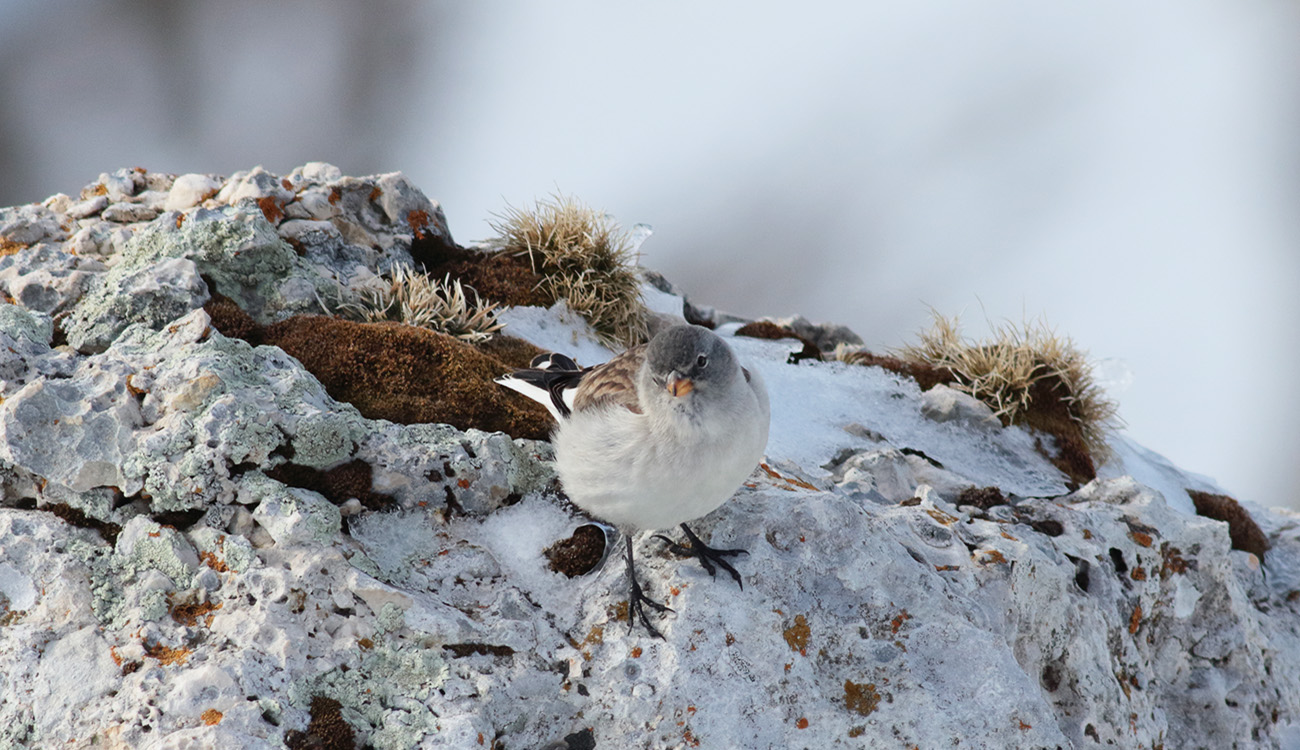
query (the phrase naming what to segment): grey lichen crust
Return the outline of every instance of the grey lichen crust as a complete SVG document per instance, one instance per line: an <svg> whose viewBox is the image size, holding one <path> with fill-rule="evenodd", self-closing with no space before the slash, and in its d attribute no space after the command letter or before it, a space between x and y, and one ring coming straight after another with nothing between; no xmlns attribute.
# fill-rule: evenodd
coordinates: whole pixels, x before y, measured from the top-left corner
<svg viewBox="0 0 1300 750"><path fill-rule="evenodd" d="M545 553L588 521L559 499L549 444L436 424L407 425L364 419L280 349L222 336L201 304L218 291L266 323L309 308L320 289L359 283L408 258L413 235L447 236L440 210L400 175L348 178L329 165L309 164L282 177L257 168L226 179L125 170L102 176L79 197L57 196L37 206L0 210L0 291L18 303L0 305L0 747L283 747L293 732L308 732L313 697L336 699L359 747L563 747L593 739L598 747L1276 747L1300 736L1300 517L1252 509L1271 545L1265 561L1231 546L1226 524L1173 511L1159 494L1127 478L1099 480L1057 498L1011 498L984 508L962 503L972 472L893 447L858 423L843 428L877 446L843 451L823 468L773 461L695 529L716 544L743 546L744 591L638 538L638 564L651 596L675 609L661 621L666 641L630 634L620 607L624 568L610 563L572 579L553 570ZM983 406L959 394L908 389L889 401L938 426L946 440L987 444L1003 430ZM362 476L357 498L340 494L343 478ZM290 485L295 474L318 477L312 488Z"/></svg>

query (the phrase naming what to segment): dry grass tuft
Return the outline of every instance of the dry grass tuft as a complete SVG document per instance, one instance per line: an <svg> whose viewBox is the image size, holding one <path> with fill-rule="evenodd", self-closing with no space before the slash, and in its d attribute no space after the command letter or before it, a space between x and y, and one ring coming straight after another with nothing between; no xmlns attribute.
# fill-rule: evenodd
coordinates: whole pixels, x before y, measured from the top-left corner
<svg viewBox="0 0 1300 750"><path fill-rule="evenodd" d="M1061 421L1072 423L1090 456L1099 460L1109 455L1105 435L1119 425L1116 403L1108 398L1094 379L1086 354L1068 338L1062 338L1042 323L1006 324L995 327L993 339L974 343L961 338L957 320L934 313L934 326L920 335L920 343L903 348L897 353L905 360L949 371L954 379L950 385L987 403L1005 424L1026 424L1062 437Z"/></svg>
<svg viewBox="0 0 1300 750"><path fill-rule="evenodd" d="M361 290L357 301L345 301L340 297L332 311L323 300L317 300L327 313L362 322L398 322L447 334L467 342L485 341L504 326L496 320L497 304L483 301L471 287L472 301L459 280L454 281L447 277L441 281L403 266L394 266L387 279L380 278Z"/></svg>
<svg viewBox="0 0 1300 750"><path fill-rule="evenodd" d="M556 194L549 200L539 200L532 210L508 207L490 223L497 236L493 243L500 252L527 257L534 272L542 277L539 288L557 300L565 300L572 309L582 315L606 342L630 347L647 339L647 313L640 293L640 280L635 265L637 259L629 236L609 217L569 197Z"/></svg>

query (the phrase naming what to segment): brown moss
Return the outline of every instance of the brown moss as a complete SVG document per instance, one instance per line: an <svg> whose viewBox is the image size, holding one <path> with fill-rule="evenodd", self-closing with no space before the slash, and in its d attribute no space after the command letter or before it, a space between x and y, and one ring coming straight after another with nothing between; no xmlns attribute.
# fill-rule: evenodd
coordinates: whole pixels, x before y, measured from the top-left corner
<svg viewBox="0 0 1300 750"><path fill-rule="evenodd" d="M369 510L383 510L392 507L395 502L392 496L372 491L372 466L359 458L328 470L321 470L293 463L284 463L267 470L265 475L287 485L317 492L336 505L340 505L355 497Z"/></svg>
<svg viewBox="0 0 1300 750"><path fill-rule="evenodd" d="M485 341L473 343L475 347L481 352L502 362L512 369L523 369L529 367L534 357L545 352L544 350L523 339L501 334L497 334Z"/></svg>
<svg viewBox="0 0 1300 750"><path fill-rule="evenodd" d="M875 354L862 348L858 350L842 351L838 354L838 360L851 364L880 367L885 370L914 380L923 392L939 384L950 384L956 381L952 372L944 368L936 367L920 362L909 361L893 356Z"/></svg>
<svg viewBox="0 0 1300 750"><path fill-rule="evenodd" d="M353 728L343 718L341 712L342 705L338 700L318 695L312 698L310 710L311 718L306 732L291 730L285 734L285 745L292 750L354 750L358 747Z"/></svg>
<svg viewBox="0 0 1300 750"><path fill-rule="evenodd" d="M256 346L262 343L260 327L249 314L242 309L231 299L213 290L213 286L210 282L208 286L211 291L211 298L203 307L211 319L211 325L227 337L242 339Z"/></svg>
<svg viewBox="0 0 1300 750"><path fill-rule="evenodd" d="M819 347L812 341L795 333L792 329L766 320L761 320L749 323L739 328L735 335L771 340L790 339L798 340L803 344L803 348L800 352L792 353L787 361L791 364L795 364L806 359L821 360L823 355Z"/></svg>
<svg viewBox="0 0 1300 750"><path fill-rule="evenodd" d="M1199 515L1228 523L1232 548L1252 553L1262 561L1269 546L1267 537L1250 515L1233 497L1193 490L1187 490Z"/></svg>
<svg viewBox="0 0 1300 750"><path fill-rule="evenodd" d="M360 323L319 316L297 316L261 329L264 343L277 345L302 363L320 381L333 398L353 404L368 419L382 419L405 424L431 422L448 423L460 429L500 430L514 437L545 439L552 424L547 410L529 400L516 398L492 381L509 370L505 364L450 336L396 323Z"/></svg>
<svg viewBox="0 0 1300 750"><path fill-rule="evenodd" d="M605 535L597 525L586 524L577 528L570 537L558 541L543 551L549 562L550 569L571 578L583 575L593 570L599 563L604 555L606 543Z"/></svg>
<svg viewBox="0 0 1300 750"><path fill-rule="evenodd" d="M1030 385L1028 403L1015 421L1056 437L1057 451L1055 455L1047 454L1052 463L1076 483L1082 485L1096 478L1096 470L1081 423L1071 411L1070 391L1058 374L1052 373Z"/></svg>
<svg viewBox="0 0 1300 750"><path fill-rule="evenodd" d="M548 307L556 302L556 296L544 288L543 277L533 271L527 257L499 252L480 252L445 243L430 242L412 243L412 257L424 267L427 274L435 278L450 277L475 290L482 298L510 306L539 306ZM417 255L417 246L422 249Z"/></svg>
<svg viewBox="0 0 1300 750"><path fill-rule="evenodd" d="M998 487L991 486L982 488L969 487L961 491L956 501L956 506L969 505L985 510L996 506L1006 504L1007 500Z"/></svg>
<svg viewBox="0 0 1300 750"><path fill-rule="evenodd" d="M320 316L298 316L261 328L229 299L216 295L206 306L214 326L224 335L242 338L251 343L277 345L300 362L321 382L333 399L354 404L364 417L406 424L432 422L448 423L460 429L500 430L514 437L546 439L553 424L548 412L537 403L517 397L492 381L513 368L500 360L448 335L397 323L361 323ZM520 345L505 343L501 348L522 351Z"/></svg>

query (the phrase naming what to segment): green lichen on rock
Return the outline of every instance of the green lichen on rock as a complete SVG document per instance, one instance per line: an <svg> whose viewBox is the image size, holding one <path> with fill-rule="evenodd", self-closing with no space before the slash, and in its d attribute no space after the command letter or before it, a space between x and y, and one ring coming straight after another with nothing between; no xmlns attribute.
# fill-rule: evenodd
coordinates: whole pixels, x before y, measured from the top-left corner
<svg viewBox="0 0 1300 750"><path fill-rule="evenodd" d="M357 415L345 412L324 411L306 415L298 420L291 443L293 450L293 463L319 469L329 468L345 461L353 454L356 442L362 439L366 430Z"/></svg>
<svg viewBox="0 0 1300 750"><path fill-rule="evenodd" d="M0 302L0 331L14 338L23 337L34 343L48 345L53 335L53 325L52 320L48 315L16 305Z"/></svg>
<svg viewBox="0 0 1300 750"><path fill-rule="evenodd" d="M306 545L313 546L330 545L341 529L342 518L340 510L316 492L294 487L289 487L258 472L251 472L241 479L239 491L241 502L257 501L254 517L280 546Z"/></svg>
<svg viewBox="0 0 1300 750"><path fill-rule="evenodd" d="M102 351L132 322L156 329L206 302L212 290L234 299L258 321L267 322L315 308L315 298L333 287L312 265L298 256L258 211L233 206L216 211L201 209L184 217L179 227L167 222L154 222L132 237L118 261L75 306L65 325L69 343L83 351Z"/></svg>
<svg viewBox="0 0 1300 750"><path fill-rule="evenodd" d="M363 652L360 663L349 669L339 667L310 678L296 680L289 687L290 702L305 709L314 695L329 697L343 705L343 717L355 726L365 723L374 728L368 743L379 750L397 750L416 746L428 735L438 733L438 716L425 704L449 676L448 665L437 650L414 645L392 646L378 642L371 650Z"/></svg>

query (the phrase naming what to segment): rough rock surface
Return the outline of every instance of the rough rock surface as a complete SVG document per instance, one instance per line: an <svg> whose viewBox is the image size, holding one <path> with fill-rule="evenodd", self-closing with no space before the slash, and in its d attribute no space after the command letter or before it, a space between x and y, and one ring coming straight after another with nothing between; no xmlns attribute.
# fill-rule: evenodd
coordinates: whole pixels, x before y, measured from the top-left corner
<svg viewBox="0 0 1300 750"><path fill-rule="evenodd" d="M1296 747L1300 730L1300 517L1247 504L1270 544L1264 559L1232 548L1227 524L1187 513L1186 489L1220 490L1117 437L1116 458L1093 484L1071 489L1020 428L1003 428L977 403L874 369L821 361L787 365L788 342L732 339L773 387L773 437L764 466L696 530L722 546L743 546L744 590L670 554L648 534L637 540L640 570L654 597L671 605L661 641L627 629L621 559L571 579L549 569L545 551L588 522L558 495L545 443L439 425L365 420L280 349L222 336L201 306L215 290L265 323L316 307L315 296L347 288L408 257L413 235L448 235L440 210L399 175L347 178L328 165L310 164L283 178L257 169L228 178L121 171L103 176L80 195L0 211L0 340L0 747L304 747L346 740L324 712L333 706L360 746L541 748L718 747L1224 748ZM602 352L564 309L511 311L517 334L551 346L581 340L587 360ZM691 314L663 283L658 312ZM823 328L837 342L852 333Z"/></svg>

